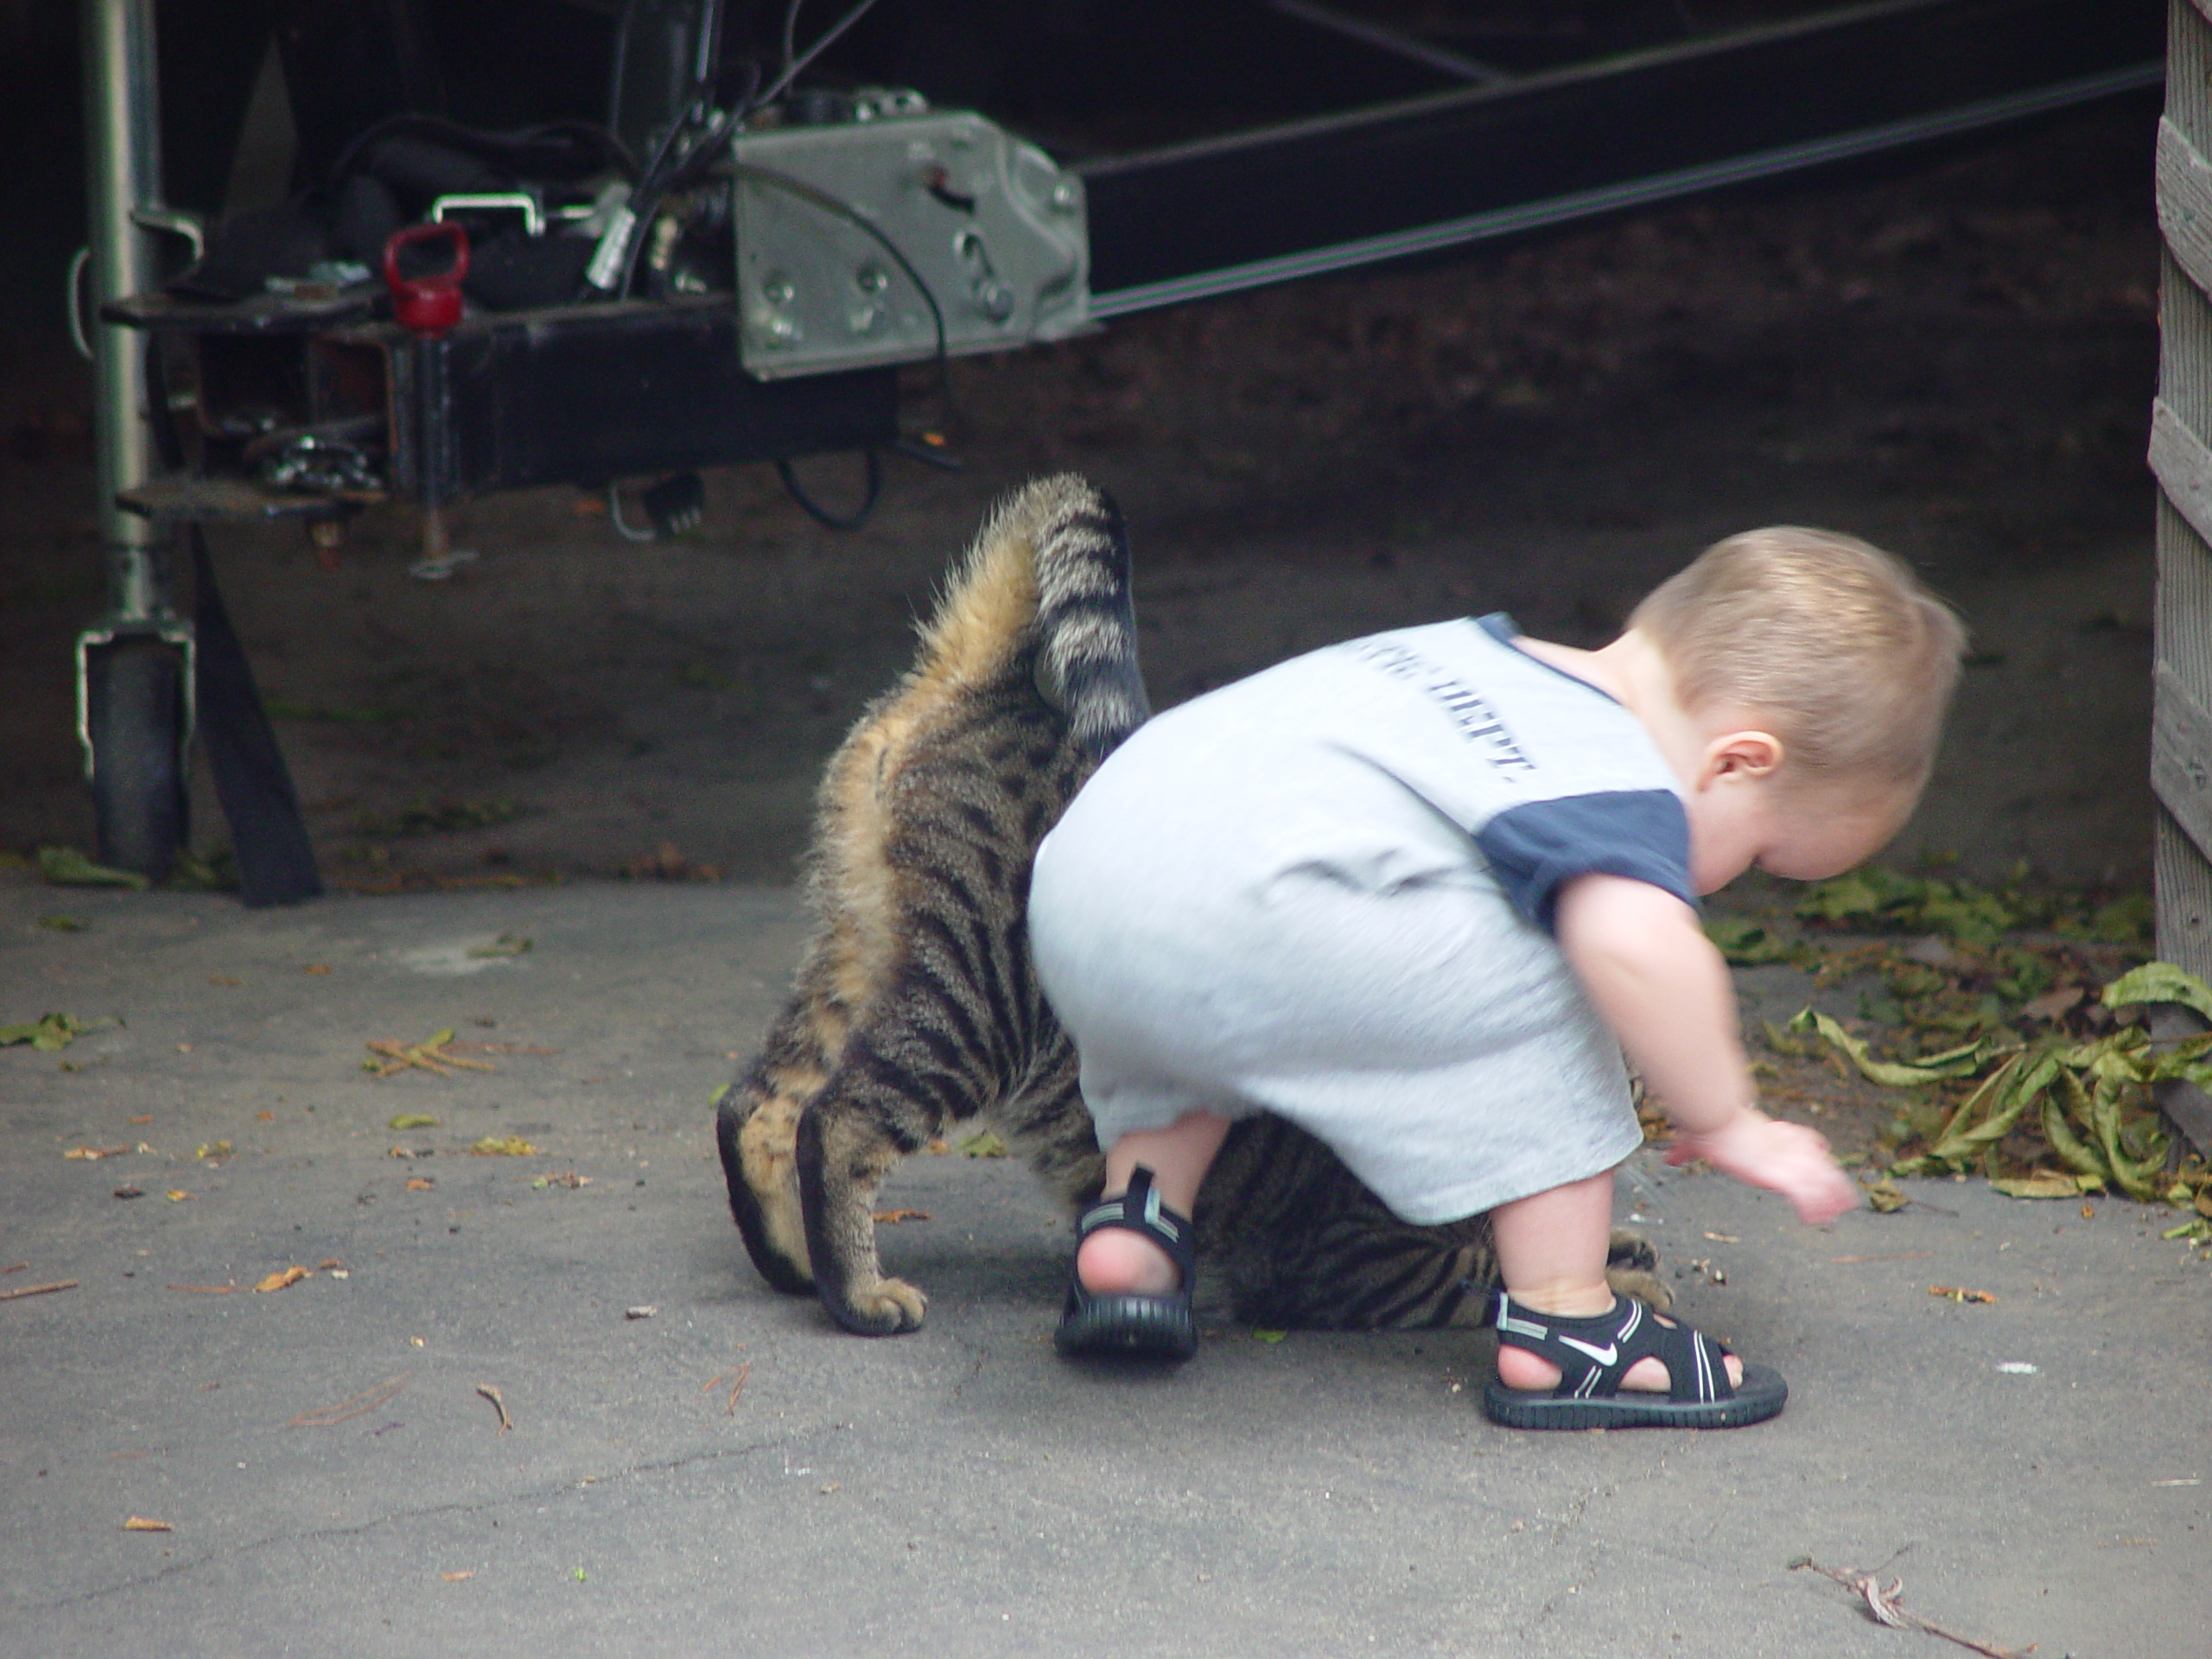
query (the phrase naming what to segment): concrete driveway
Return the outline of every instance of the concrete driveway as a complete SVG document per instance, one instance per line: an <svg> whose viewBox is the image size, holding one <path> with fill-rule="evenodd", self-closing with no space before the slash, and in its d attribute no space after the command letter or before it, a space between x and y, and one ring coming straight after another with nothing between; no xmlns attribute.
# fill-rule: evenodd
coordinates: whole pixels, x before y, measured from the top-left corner
<svg viewBox="0 0 2212 1659"><path fill-rule="evenodd" d="M1218 1319L1195 1363L1169 1374L1097 1373L1059 1362L1049 1344L1068 1247L1065 1225L1018 1165L956 1155L912 1160L885 1202L928 1216L882 1228L887 1259L933 1294L922 1332L871 1344L760 1284L726 1217L707 1102L772 1012L800 938L787 893L716 887L606 887L355 899L251 914L224 899L0 886L0 1025L55 1012L124 1022L0 1060L0 1655L946 1654L1792 1656L1941 1657L1950 1643L1877 1624L1848 1590L1788 1563L1887 1569L1910 1611L1996 1648L2114 1659L2196 1659L2212 1615L2212 1274L2157 1235L2171 1218L2125 1203L2018 1204L1974 1183L1916 1183L1906 1210L1808 1231L1775 1198L1639 1160L1621 1185L1695 1320L1789 1376L1794 1399L1780 1420L1736 1433L1512 1433L1481 1418L1486 1335L1256 1335ZM370 1075L368 1041L416 1043L448 1027L482 1070ZM472 1143L510 1136L533 1152L476 1155ZM1930 1296L1933 1284L1988 1292L1991 1304ZM312 1275L265 1294L253 1287L296 1264Z"/></svg>

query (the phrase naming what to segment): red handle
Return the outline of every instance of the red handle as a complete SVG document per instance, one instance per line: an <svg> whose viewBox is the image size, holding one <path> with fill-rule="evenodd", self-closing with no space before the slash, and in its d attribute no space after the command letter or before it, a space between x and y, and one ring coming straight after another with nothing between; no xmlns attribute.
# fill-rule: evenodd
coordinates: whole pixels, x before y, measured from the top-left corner
<svg viewBox="0 0 2212 1659"><path fill-rule="evenodd" d="M383 276L393 298L395 321L418 336L436 336L452 329L462 315L461 284L469 269L470 258L467 232L459 222L447 221L416 225L396 232L386 243L383 258ZM448 267L421 277L404 277L399 271L398 255L404 245L441 239L452 243L453 258Z"/></svg>

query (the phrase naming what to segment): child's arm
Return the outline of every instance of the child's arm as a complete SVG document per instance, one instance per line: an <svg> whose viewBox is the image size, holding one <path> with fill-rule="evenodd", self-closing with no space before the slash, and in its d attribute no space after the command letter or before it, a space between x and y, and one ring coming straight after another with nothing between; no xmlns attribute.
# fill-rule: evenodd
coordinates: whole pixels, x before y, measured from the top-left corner
<svg viewBox="0 0 2212 1659"><path fill-rule="evenodd" d="M1757 1110L1738 1029L1733 988L1725 963L1681 899L1645 882L1602 874L1579 877L1560 887L1555 912L1555 936L1593 1006L1667 1107L1680 1132L1669 1161L1701 1157L1738 1179L1782 1192L1809 1225L1830 1222L1859 1202L1856 1188L1829 1156L1824 1138L1802 1126L1777 1122Z"/></svg>

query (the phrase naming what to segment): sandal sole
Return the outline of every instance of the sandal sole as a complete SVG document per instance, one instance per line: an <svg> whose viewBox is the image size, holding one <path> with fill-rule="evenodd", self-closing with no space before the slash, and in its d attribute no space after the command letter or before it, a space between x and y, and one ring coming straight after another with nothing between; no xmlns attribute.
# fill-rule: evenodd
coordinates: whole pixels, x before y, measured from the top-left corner
<svg viewBox="0 0 2212 1659"><path fill-rule="evenodd" d="M1488 1419L1503 1427L1537 1430L1586 1430L1594 1428L1663 1427L1706 1429L1739 1427L1771 1418L1782 1412L1789 1395L1786 1383L1778 1373L1768 1367L1745 1364L1744 1379L1732 1398L1707 1402L1672 1401L1666 1396L1625 1390L1613 1396L1587 1400L1557 1396L1547 1391L1511 1390L1493 1378L1484 1389L1484 1408Z"/></svg>
<svg viewBox="0 0 2212 1659"><path fill-rule="evenodd" d="M1055 1345L1063 1355L1146 1357L1182 1360L1195 1355L1198 1341L1188 1303L1179 1299L1125 1295L1088 1297L1086 1306L1067 1315L1055 1332Z"/></svg>

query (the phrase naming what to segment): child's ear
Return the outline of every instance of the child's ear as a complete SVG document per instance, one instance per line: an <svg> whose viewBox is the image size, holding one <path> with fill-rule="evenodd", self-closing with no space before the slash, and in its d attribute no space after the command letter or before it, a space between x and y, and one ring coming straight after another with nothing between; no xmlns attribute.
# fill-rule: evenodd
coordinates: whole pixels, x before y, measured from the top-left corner
<svg viewBox="0 0 2212 1659"><path fill-rule="evenodd" d="M1713 740L1707 750L1707 775L1713 779L1731 778L1745 781L1761 780L1775 775L1782 764L1785 753L1781 741L1768 732L1751 729L1726 734Z"/></svg>

